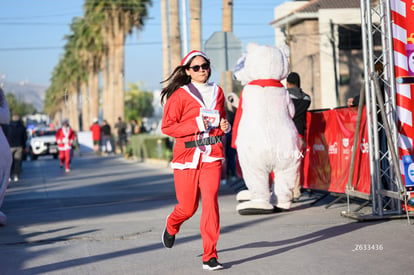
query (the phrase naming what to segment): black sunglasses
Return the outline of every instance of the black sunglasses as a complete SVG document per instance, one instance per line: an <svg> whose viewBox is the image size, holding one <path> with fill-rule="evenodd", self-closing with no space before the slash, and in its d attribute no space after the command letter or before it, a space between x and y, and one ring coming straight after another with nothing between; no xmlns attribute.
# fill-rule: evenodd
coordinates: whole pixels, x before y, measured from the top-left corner
<svg viewBox="0 0 414 275"><path fill-rule="evenodd" d="M210 69L210 64L208 63L204 63L200 66L201 65L196 65L188 68L191 69L195 72L198 72L200 69L201 67L203 70L207 70Z"/></svg>

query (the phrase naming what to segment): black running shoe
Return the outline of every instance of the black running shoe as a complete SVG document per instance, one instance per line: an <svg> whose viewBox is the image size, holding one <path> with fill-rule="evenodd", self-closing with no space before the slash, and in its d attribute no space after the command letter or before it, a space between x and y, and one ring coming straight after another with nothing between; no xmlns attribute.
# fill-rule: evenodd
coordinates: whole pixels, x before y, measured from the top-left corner
<svg viewBox="0 0 414 275"><path fill-rule="evenodd" d="M168 232L166 227L165 227L162 238L162 242L164 246L164 247L168 248L172 248L174 244L175 240L175 235L170 235Z"/></svg>
<svg viewBox="0 0 414 275"><path fill-rule="evenodd" d="M208 270L212 271L221 269L223 268L222 264L220 264L217 260L217 258L213 257L214 258L210 258L209 261L205 262L203 262L203 268L204 270Z"/></svg>

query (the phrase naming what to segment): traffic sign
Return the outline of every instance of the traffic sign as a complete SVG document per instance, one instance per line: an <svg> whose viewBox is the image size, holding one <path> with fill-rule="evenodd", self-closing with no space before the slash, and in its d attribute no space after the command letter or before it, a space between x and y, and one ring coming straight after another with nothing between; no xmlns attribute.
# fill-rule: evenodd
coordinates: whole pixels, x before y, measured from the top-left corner
<svg viewBox="0 0 414 275"><path fill-rule="evenodd" d="M242 44L240 40L231 32L214 32L206 42L205 41L204 50L208 57L210 58L212 67L218 72L228 71L233 69L236 64L237 60L242 56Z"/></svg>

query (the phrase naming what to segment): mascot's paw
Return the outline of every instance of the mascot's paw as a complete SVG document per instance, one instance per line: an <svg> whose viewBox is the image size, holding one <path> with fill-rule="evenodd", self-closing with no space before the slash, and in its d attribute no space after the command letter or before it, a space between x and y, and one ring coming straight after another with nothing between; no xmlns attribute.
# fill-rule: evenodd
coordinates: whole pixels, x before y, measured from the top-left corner
<svg viewBox="0 0 414 275"><path fill-rule="evenodd" d="M283 202L285 203L281 202L278 203L274 206L278 209L282 209L284 211L280 211L278 212L288 211L289 211L289 210L291 207L292 203L290 201L288 202Z"/></svg>
<svg viewBox="0 0 414 275"><path fill-rule="evenodd" d="M291 209L280 208L276 206L274 206L274 211L272 212L276 213L287 212Z"/></svg>
<svg viewBox="0 0 414 275"><path fill-rule="evenodd" d="M236 199L239 203L240 202L250 201L250 197L251 198L249 190L243 190L239 192L238 193L236 197Z"/></svg>
<svg viewBox="0 0 414 275"><path fill-rule="evenodd" d="M253 215L270 214L274 213L274 206L271 204L267 202L263 201L248 201L238 204L238 205L236 209L239 213L241 215Z"/></svg>

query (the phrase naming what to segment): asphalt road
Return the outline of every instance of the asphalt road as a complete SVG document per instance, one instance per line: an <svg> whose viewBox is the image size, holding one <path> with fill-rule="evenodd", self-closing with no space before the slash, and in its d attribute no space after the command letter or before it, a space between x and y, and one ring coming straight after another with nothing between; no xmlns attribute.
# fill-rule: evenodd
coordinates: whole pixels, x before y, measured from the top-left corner
<svg viewBox="0 0 414 275"><path fill-rule="evenodd" d="M36 161L24 162L20 181L9 186L2 209L8 217L8 224L0 228L0 274L205 274L201 262L202 244L199 230L200 208L194 216L183 225L172 250L164 248L161 243L161 235L166 217L174 207L175 199L172 170L162 163L139 163L116 156L98 157L90 155L75 156L70 174L59 168L58 161L48 157L40 158ZM219 198L221 221L221 233L218 245L219 259L226 269L217 272L227 274L412 274L414 258L414 226L405 219L400 219L360 222L341 216L340 213L348 208L346 201L339 201L325 208L335 198L331 196L321 198L321 194L307 193L293 207L291 211L276 214L253 216L240 216L236 211L235 190L241 186L221 185ZM351 201L351 209L357 208L360 202ZM369 206L364 211L370 211Z"/></svg>

